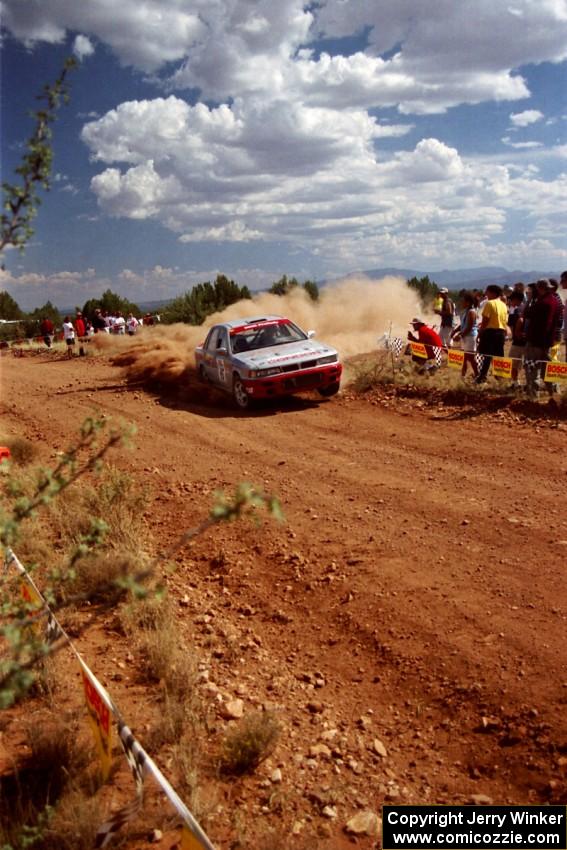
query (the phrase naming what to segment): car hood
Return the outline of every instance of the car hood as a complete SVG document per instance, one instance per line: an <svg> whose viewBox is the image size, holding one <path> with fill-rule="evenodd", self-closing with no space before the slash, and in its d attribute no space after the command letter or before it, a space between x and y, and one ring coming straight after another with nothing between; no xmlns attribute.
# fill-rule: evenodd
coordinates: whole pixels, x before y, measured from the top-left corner
<svg viewBox="0 0 567 850"><path fill-rule="evenodd" d="M297 342L282 344L238 354L236 358L250 368L255 369L271 368L276 366L281 367L337 354L336 349L312 339Z"/></svg>

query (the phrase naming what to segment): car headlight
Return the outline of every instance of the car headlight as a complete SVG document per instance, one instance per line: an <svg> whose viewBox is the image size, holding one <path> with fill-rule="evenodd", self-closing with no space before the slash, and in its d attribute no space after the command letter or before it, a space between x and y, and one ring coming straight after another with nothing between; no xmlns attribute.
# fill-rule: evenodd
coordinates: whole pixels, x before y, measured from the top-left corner
<svg viewBox="0 0 567 850"><path fill-rule="evenodd" d="M251 370L249 374L251 378L260 378L269 377L281 373L281 368L277 367L272 368L263 369L255 370Z"/></svg>
<svg viewBox="0 0 567 850"><path fill-rule="evenodd" d="M323 365L325 364L337 362L338 358L338 354L334 354L321 358L318 359L318 365Z"/></svg>

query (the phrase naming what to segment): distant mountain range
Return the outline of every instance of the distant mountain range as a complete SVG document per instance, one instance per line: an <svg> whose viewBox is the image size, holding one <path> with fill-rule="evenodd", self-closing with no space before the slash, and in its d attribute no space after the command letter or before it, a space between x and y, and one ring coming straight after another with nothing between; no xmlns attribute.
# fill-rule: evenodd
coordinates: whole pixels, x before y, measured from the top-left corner
<svg viewBox="0 0 567 850"><path fill-rule="evenodd" d="M560 279L560 271L522 270L514 270L510 271L502 267L481 266L472 268L452 270L443 270L435 272L413 269L390 267L362 270L350 273L339 278L317 281L319 288L331 285L339 280L364 276L373 280L378 280L386 276L392 276L410 279L414 277L421 278L427 276L439 286L444 286L452 290L469 289L480 289L491 283L497 284L501 286L510 285L520 281L527 283L535 281L543 277ZM171 302L175 296L169 299L156 301L136 302L142 312L158 312ZM74 307L60 308L60 314L74 313ZM257 291L267 291L268 287L264 290Z"/></svg>
<svg viewBox="0 0 567 850"><path fill-rule="evenodd" d="M552 277L559 279L560 271L522 270L514 270L510 271L505 268L486 266L465 269L430 271L389 267L375 269L363 270L349 274L347 278L362 275L370 279L380 279L386 276L397 276L409 279L413 277L421 278L427 275L437 285L446 287L452 290L482 288L491 283L502 286L511 285L521 281L527 284L543 277ZM333 283L329 279L326 284Z"/></svg>

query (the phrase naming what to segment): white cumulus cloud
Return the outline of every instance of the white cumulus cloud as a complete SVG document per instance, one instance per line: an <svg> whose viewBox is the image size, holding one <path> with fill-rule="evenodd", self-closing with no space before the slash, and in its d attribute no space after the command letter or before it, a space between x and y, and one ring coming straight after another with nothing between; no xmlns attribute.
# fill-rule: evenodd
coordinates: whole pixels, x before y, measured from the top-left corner
<svg viewBox="0 0 567 850"><path fill-rule="evenodd" d="M521 112L511 114L510 119L513 126L517 128L523 128L542 120L544 116L541 111L532 109L533 110L525 110Z"/></svg>
<svg viewBox="0 0 567 850"><path fill-rule="evenodd" d="M81 61L85 58L92 55L94 52L94 47L90 39L83 35L77 35L73 44L73 54Z"/></svg>

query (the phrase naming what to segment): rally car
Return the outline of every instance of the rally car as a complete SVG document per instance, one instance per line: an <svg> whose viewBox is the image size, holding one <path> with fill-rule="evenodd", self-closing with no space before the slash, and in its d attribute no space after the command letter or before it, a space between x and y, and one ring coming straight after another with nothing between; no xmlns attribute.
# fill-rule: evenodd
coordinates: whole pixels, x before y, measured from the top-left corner
<svg viewBox="0 0 567 850"><path fill-rule="evenodd" d="M210 329L204 342L195 351L196 365L200 378L231 394L239 408L247 409L253 400L293 394L314 389L323 397L330 397L339 391L342 369L337 350L314 339L314 331L305 332L287 318L275 315L268 316L244 318L218 324Z"/></svg>

